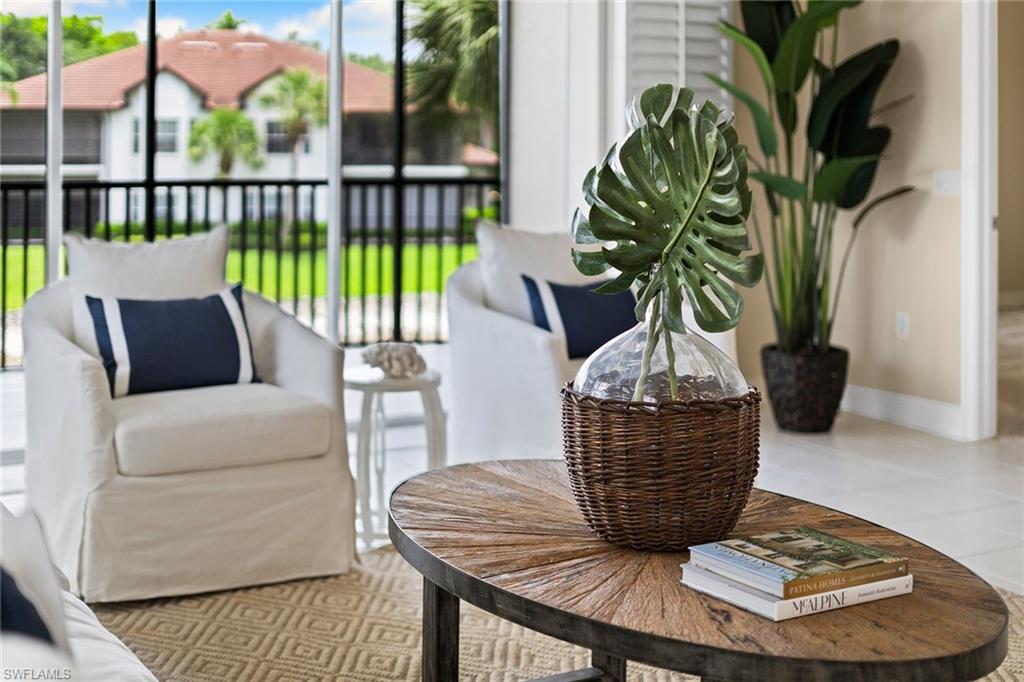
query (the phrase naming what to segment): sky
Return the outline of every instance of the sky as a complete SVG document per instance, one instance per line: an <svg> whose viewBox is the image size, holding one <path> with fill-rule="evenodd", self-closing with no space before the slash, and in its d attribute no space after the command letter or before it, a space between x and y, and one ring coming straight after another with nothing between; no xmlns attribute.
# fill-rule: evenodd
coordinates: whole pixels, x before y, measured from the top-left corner
<svg viewBox="0 0 1024 682"><path fill-rule="evenodd" d="M242 29L284 39L294 30L303 40L317 40L325 50L329 43L330 5L322 0L242 0L236 1L158 0L157 31L163 37L170 37L179 32L199 29L230 9L235 16L247 20ZM394 6L391 0L343 0L343 48L345 52L391 56L394 50ZM106 30L134 30L141 40L145 40L147 4L145 0L64 0L64 14L98 15L103 17ZM0 0L0 10L24 16L46 14L47 0Z"/></svg>

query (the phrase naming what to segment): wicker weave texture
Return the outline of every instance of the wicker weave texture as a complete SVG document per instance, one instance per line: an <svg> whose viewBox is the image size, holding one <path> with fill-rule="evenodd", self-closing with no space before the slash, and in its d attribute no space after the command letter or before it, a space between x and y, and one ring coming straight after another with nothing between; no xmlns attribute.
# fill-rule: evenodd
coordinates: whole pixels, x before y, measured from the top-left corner
<svg viewBox="0 0 1024 682"><path fill-rule="evenodd" d="M742 397L713 401L675 402L652 404L597 399L574 392L569 384L562 389L563 446L572 492L588 526L599 536L613 543L647 551L682 551L691 545L723 539L732 530L747 501L758 467L760 393L754 389Z"/></svg>

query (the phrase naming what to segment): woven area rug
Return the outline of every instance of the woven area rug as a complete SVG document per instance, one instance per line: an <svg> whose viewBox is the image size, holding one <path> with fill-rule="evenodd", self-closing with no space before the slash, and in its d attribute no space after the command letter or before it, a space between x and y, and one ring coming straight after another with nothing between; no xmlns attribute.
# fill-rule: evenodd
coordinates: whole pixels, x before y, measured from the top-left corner
<svg viewBox="0 0 1024 682"><path fill-rule="evenodd" d="M96 612L103 624L122 639L162 681L250 682L420 680L419 654L421 579L391 547L365 554L361 565L345 576L298 581L198 596L96 606ZM509 681L536 678L587 666L587 651L525 629L463 604L461 629L460 678L467 680ZM986 679L1002 682L1024 679L1024 596L1003 594L1011 611L1010 652L1001 669ZM630 663L628 679L648 681L697 679Z"/></svg>

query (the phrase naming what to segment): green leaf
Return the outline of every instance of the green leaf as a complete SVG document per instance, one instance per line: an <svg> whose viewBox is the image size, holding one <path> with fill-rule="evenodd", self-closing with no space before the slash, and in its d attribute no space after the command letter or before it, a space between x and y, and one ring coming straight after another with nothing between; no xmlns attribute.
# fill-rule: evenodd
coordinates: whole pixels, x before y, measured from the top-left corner
<svg viewBox="0 0 1024 682"><path fill-rule="evenodd" d="M592 289L593 292L607 295L622 293L629 290L635 281L635 275L628 273L623 273L614 278Z"/></svg>
<svg viewBox="0 0 1024 682"><path fill-rule="evenodd" d="M845 187L836 199L836 203L840 208L849 209L858 205L868 196L877 170L878 160L860 167L850 177ZM874 156L879 157L887 146L891 135L891 130L884 126L878 126L865 131L855 143L843 145L853 150L853 156Z"/></svg>
<svg viewBox="0 0 1024 682"><path fill-rule="evenodd" d="M740 88L710 73L704 75L719 87L725 90L745 104L750 111L754 120L760 146L766 157L773 157L777 151L777 138L774 124L767 110L752 96Z"/></svg>
<svg viewBox="0 0 1024 682"><path fill-rule="evenodd" d="M762 48L751 38L730 23L722 20L719 24L719 31L727 37L735 41L746 49L751 55L761 74L767 93L771 96L775 91L775 84L770 62Z"/></svg>
<svg viewBox="0 0 1024 682"><path fill-rule="evenodd" d="M795 94L800 90L812 63L815 40L817 33L817 23L815 18L805 13L795 20L789 27L783 37L773 64L773 74L778 92Z"/></svg>
<svg viewBox="0 0 1024 682"><path fill-rule="evenodd" d="M899 51L898 41L887 41L878 44L851 57L839 65L832 76L825 80L813 102L808 122L808 140L815 149L822 149L832 120L840 105L883 64L891 65Z"/></svg>
<svg viewBox="0 0 1024 682"><path fill-rule="evenodd" d="M627 243L620 243L612 249L603 248L604 260L612 267L624 273L638 274L646 271L652 261L656 259L660 253L658 249L642 245L635 245Z"/></svg>
<svg viewBox="0 0 1024 682"><path fill-rule="evenodd" d="M779 46L782 36L797 15L792 0L742 0L740 4L744 27L747 33L761 48L769 61L773 61Z"/></svg>
<svg viewBox="0 0 1024 682"><path fill-rule="evenodd" d="M601 241L595 237L583 212L577 208L574 212L571 230L571 238L574 243L584 245L597 244Z"/></svg>
<svg viewBox="0 0 1024 682"><path fill-rule="evenodd" d="M782 92L777 92L776 97L776 106L781 126L787 134L792 134L796 128L798 116L798 108L796 96L790 93Z"/></svg>
<svg viewBox="0 0 1024 682"><path fill-rule="evenodd" d="M828 203L834 202L846 185L852 174L866 164L877 161L878 156L859 156L861 157L839 158L826 162L818 173L814 185L813 198L815 202Z"/></svg>
<svg viewBox="0 0 1024 682"><path fill-rule="evenodd" d="M871 211L882 204L894 199L912 192L916 191L916 187L907 185L895 189L878 196L859 211L852 224L853 229L859 228L859 226Z"/></svg>
<svg viewBox="0 0 1024 682"><path fill-rule="evenodd" d="M858 86L842 101L832 118L826 137L819 150L823 152L827 158L865 155L865 139L871 126L872 113L875 107L875 99L887 75L895 61L895 57L889 60L882 60L863 82ZM892 45L888 49L898 50L899 45L897 41L888 41Z"/></svg>
<svg viewBox="0 0 1024 682"><path fill-rule="evenodd" d="M644 241L644 236L642 230L638 229L635 224L626 221L617 216L613 211L605 210L596 206L591 209L589 224L592 233L600 241L616 241L625 240Z"/></svg>
<svg viewBox="0 0 1024 682"><path fill-rule="evenodd" d="M761 171L755 171L750 173L750 177L761 182L769 188L775 193L787 198L801 200L806 198L807 192L806 186L798 181L787 176Z"/></svg>
<svg viewBox="0 0 1024 682"><path fill-rule="evenodd" d="M642 115L642 121L653 115L659 122L663 121L665 115L669 110L675 89L672 85L666 84L659 84L645 90L641 95L639 104Z"/></svg>
<svg viewBox="0 0 1024 682"><path fill-rule="evenodd" d="M580 273L589 276L594 276L599 275L607 271L610 267L602 253L598 251L583 251L572 249L572 256L574 264Z"/></svg>
<svg viewBox="0 0 1024 682"><path fill-rule="evenodd" d="M838 17L838 11L834 12L824 11L818 22L818 28L823 29L829 27L834 26ZM819 11L817 6L826 5L833 5L836 0L808 0L808 11ZM862 3L859 0L845 4L845 7L852 7Z"/></svg>
<svg viewBox="0 0 1024 682"><path fill-rule="evenodd" d="M773 62L773 73L778 91L795 94L800 90L813 62L815 45L818 31L835 20L836 15L843 9L859 4L860 0L829 0L825 2L816 2L809 5L804 13L791 23L785 32Z"/></svg>

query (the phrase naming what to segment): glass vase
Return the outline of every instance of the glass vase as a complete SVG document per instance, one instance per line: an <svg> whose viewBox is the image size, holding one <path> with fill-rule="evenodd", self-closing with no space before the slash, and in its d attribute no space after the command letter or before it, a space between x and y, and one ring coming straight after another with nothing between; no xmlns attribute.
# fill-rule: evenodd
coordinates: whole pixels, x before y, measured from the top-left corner
<svg viewBox="0 0 1024 682"><path fill-rule="evenodd" d="M657 403L669 401L716 400L746 395L750 388L733 360L709 341L695 332L677 333L658 325L653 345L649 345L650 324L645 321L607 342L588 358L577 373L573 386L576 392L597 398L623 401Z"/></svg>

